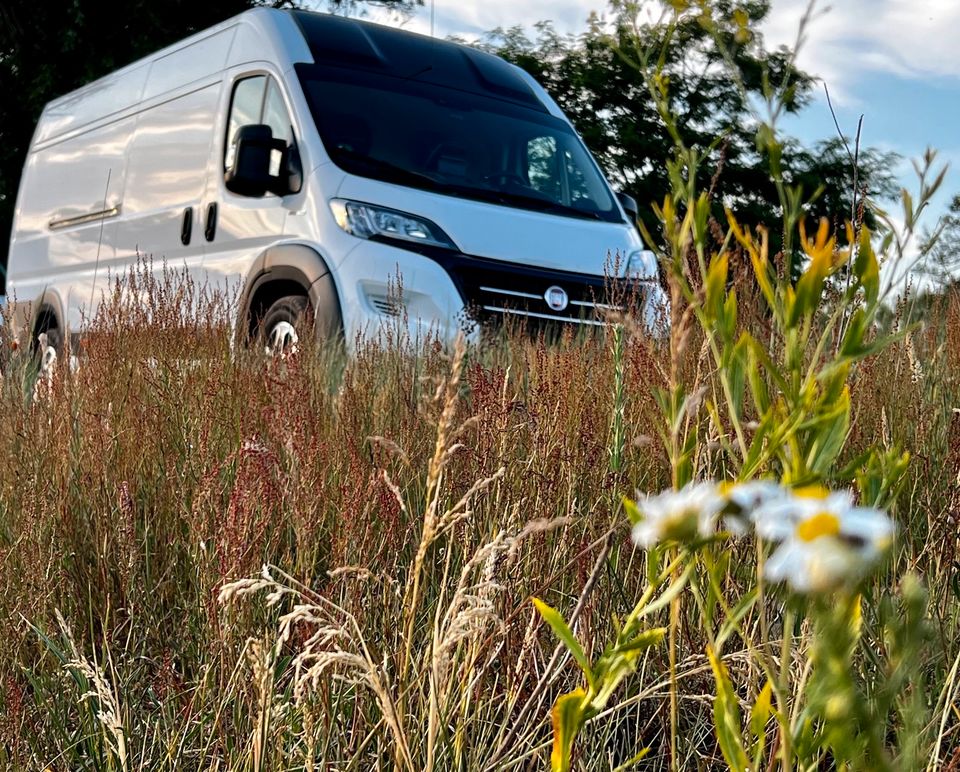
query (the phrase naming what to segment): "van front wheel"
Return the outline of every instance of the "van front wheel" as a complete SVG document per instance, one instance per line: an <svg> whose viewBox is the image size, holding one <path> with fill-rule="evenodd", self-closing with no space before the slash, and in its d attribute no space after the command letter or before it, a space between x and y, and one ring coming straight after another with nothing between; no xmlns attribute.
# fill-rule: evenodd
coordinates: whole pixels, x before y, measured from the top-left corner
<svg viewBox="0 0 960 772"><path fill-rule="evenodd" d="M277 356L294 353L298 350L300 338L298 330L302 330L306 327L312 327L313 320L309 300L306 296L292 295L280 298L270 305L259 326L260 331L259 338L268 356Z"/></svg>

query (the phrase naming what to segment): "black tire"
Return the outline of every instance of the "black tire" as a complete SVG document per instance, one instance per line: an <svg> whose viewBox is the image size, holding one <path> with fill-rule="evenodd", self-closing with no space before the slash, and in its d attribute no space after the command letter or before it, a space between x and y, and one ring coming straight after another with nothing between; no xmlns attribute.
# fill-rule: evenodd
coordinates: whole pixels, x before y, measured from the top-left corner
<svg viewBox="0 0 960 772"><path fill-rule="evenodd" d="M270 355L278 355L289 351L298 345L301 336L299 331L312 330L313 322L309 300L306 296L292 295L277 299L267 310L259 324L258 341Z"/></svg>

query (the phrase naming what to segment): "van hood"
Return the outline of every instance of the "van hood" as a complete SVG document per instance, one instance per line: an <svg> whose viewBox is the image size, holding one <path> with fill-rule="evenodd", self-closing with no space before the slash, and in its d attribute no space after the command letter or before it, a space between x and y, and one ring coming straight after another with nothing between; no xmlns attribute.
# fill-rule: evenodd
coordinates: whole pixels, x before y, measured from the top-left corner
<svg viewBox="0 0 960 772"><path fill-rule="evenodd" d="M347 174L336 192L337 197L385 207L428 219L441 228L464 254L552 269L604 276L618 256L622 267L628 255L643 247L637 231L625 223L602 222L516 208L415 189Z"/></svg>

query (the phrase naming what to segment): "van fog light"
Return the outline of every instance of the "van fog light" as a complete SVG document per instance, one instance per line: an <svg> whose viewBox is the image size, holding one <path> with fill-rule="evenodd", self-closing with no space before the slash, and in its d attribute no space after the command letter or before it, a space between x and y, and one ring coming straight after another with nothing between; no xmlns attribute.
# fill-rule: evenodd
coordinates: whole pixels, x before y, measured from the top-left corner
<svg viewBox="0 0 960 772"><path fill-rule="evenodd" d="M410 214L365 203L342 199L332 199L330 203L331 210L337 223L344 231L360 238L368 239L376 237L406 241L453 249L457 248L451 239L436 225L428 220Z"/></svg>

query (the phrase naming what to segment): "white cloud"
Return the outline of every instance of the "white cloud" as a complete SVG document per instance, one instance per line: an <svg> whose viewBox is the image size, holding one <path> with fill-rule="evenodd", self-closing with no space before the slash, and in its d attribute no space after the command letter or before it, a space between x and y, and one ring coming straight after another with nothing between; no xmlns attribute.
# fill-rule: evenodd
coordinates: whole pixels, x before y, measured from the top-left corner
<svg viewBox="0 0 960 772"><path fill-rule="evenodd" d="M806 34L806 42L800 53L799 62L801 68L823 78L840 102L856 102L856 83L869 74L884 73L909 78L937 76L960 76L960 51L955 42L956 32L960 30L960 3L950 0L836 0L831 7L819 1ZM763 30L768 45L794 44L800 20L808 5L808 0L774 0L769 18Z"/></svg>
<svg viewBox="0 0 960 772"><path fill-rule="evenodd" d="M960 3L955 0L850 0L818 0L799 59L801 68L824 79L839 103L856 102L856 84L869 74L884 73L910 78L937 76L960 76L960 48L954 40L960 30ZM459 35L475 37L495 28L520 25L530 28L538 21L550 19L560 32L575 33L585 31L589 14L609 15L609 4L604 0L488 0L472 2L433 0L435 32L438 36ZM763 30L768 45L795 44L799 21L809 5L809 0L772 0L772 9ZM429 33L431 24L431 0L424 0L424 5L402 25L416 32ZM370 18L397 23L397 18L385 10L368 10Z"/></svg>
<svg viewBox="0 0 960 772"><path fill-rule="evenodd" d="M608 9L608 4L603 0L485 0L484 2L456 3L449 0L436 0L433 9L435 35L442 37L456 35L471 38L478 37L498 27L508 28L518 25L530 28L539 21L550 20L560 33L578 33L586 30L588 18L593 11L602 16ZM424 6L402 24L405 29L429 35L431 24L431 0L424 0ZM368 18L377 21L398 21L388 10L368 10Z"/></svg>

